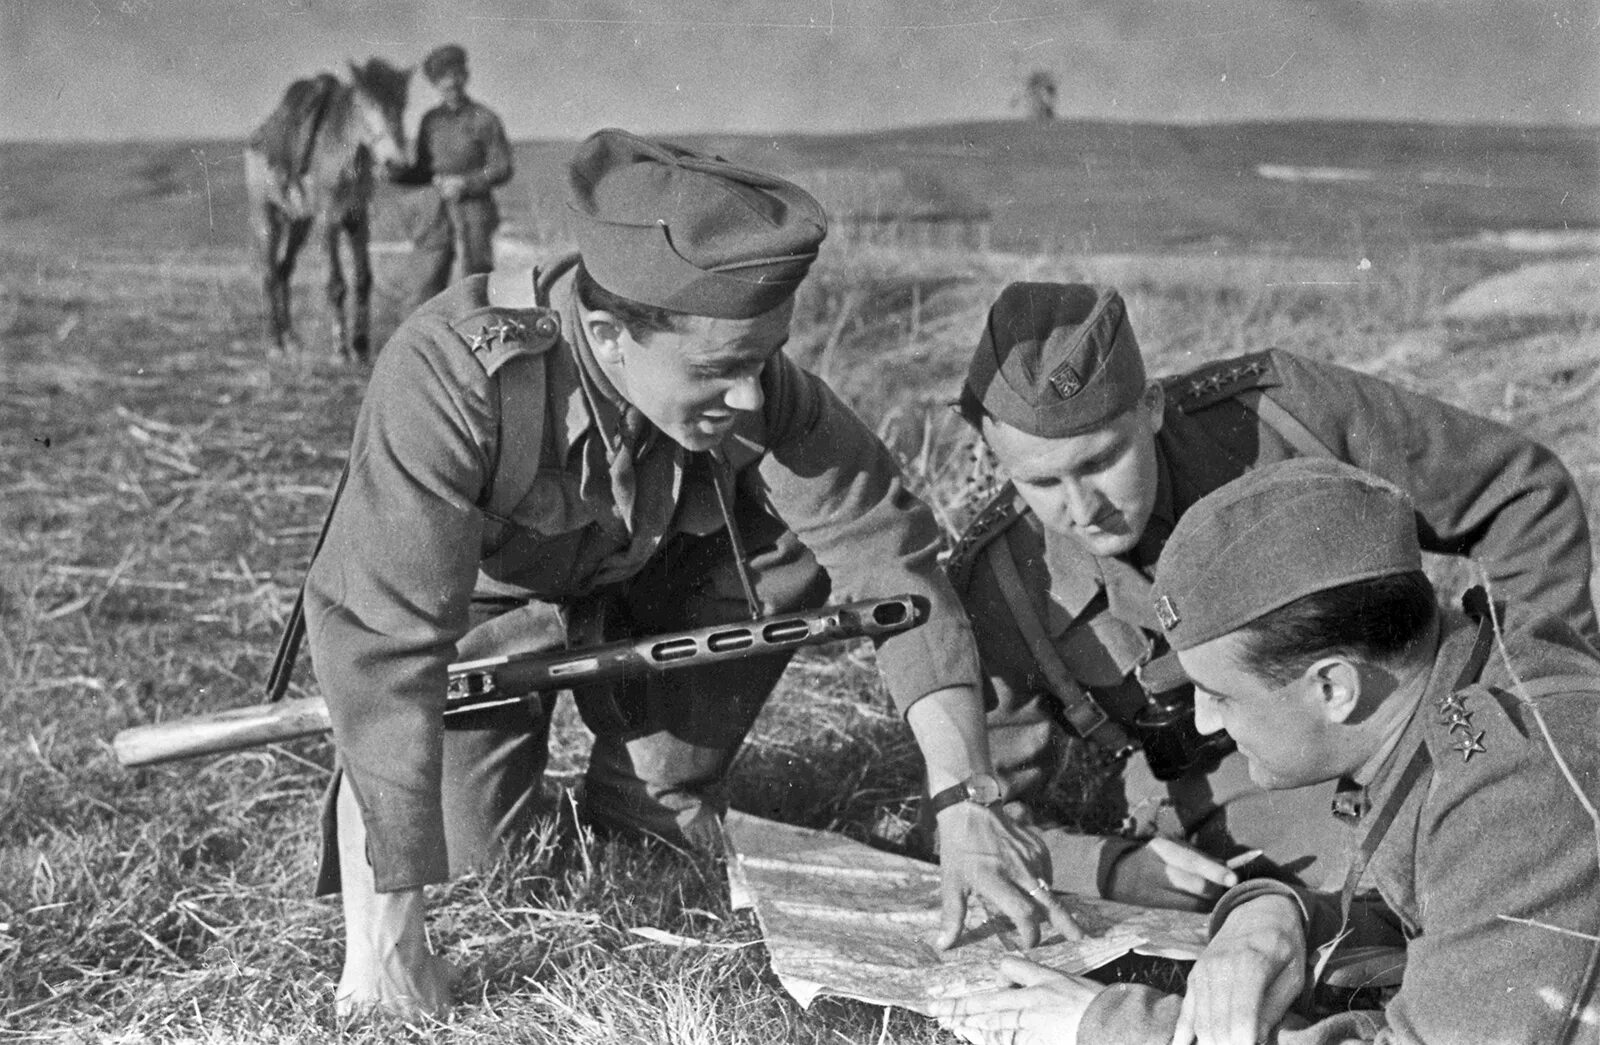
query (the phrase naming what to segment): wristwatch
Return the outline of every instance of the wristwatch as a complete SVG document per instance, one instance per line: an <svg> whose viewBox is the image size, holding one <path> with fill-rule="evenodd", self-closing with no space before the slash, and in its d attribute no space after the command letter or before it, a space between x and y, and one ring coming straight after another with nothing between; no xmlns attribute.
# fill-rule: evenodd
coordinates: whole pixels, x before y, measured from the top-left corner
<svg viewBox="0 0 1600 1045"><path fill-rule="evenodd" d="M944 810L964 801L985 807L993 807L1001 804L1002 792L1000 781L992 774L980 772L931 796L929 800L932 812L936 815Z"/></svg>

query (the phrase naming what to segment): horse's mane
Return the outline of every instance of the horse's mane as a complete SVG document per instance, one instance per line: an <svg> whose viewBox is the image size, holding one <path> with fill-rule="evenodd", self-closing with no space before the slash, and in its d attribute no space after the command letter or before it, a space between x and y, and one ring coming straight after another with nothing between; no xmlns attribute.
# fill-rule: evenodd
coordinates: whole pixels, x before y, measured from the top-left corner
<svg viewBox="0 0 1600 1045"><path fill-rule="evenodd" d="M290 84L274 110L249 138L250 147L264 155L269 165L292 178L300 177L309 162L312 144L320 124L336 101L348 105L348 93L341 97L342 82L332 73L322 72L312 77L299 79ZM396 67L375 56L363 64L348 63L354 89L367 95L386 111L397 113L405 108L411 70Z"/></svg>
<svg viewBox="0 0 1600 1045"><path fill-rule="evenodd" d="M352 81L357 88L367 93L386 110L403 110L406 103L412 69L392 66L381 58L372 57L363 65L349 64Z"/></svg>
<svg viewBox="0 0 1600 1045"><path fill-rule="evenodd" d="M337 77L325 72L314 77L297 80L290 84L277 106L249 138L250 147L264 154L272 167L297 176L303 171L319 121L329 102L341 86Z"/></svg>

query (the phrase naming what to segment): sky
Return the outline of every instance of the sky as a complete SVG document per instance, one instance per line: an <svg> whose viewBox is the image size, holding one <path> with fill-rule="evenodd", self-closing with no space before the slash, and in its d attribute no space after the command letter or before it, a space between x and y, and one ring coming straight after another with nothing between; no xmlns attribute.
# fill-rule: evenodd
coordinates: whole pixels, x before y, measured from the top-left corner
<svg viewBox="0 0 1600 1045"><path fill-rule="evenodd" d="M1060 85L1058 114L1070 118L1189 122L1311 118L1600 126L1600 0L679 0L0 0L0 138L61 140L243 138L266 115L291 80L373 55L411 65L438 42L459 41L471 54L471 92L500 113L512 138L577 138L605 125L645 132L856 132L901 125L1015 117L1020 84L1035 69L1051 73ZM412 122L434 97L419 75L413 86Z"/></svg>

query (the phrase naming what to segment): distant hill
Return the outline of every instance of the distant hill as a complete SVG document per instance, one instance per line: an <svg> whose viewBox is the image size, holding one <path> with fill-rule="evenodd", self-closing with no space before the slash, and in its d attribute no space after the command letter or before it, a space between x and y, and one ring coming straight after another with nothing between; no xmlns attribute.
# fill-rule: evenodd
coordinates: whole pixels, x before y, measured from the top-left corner
<svg viewBox="0 0 1600 1045"><path fill-rule="evenodd" d="M1347 255L1457 238L1486 231L1600 228L1600 129L1307 122L1185 126L1073 121L1038 124L1013 121L914 127L858 136L686 136L682 141L791 176L820 195L841 234L923 235L956 228L959 242L1008 250L1090 253L1149 250L1226 253L1280 249L1305 254ZM237 248L247 244L240 142L155 142L114 144L0 143L0 231L8 243ZM532 239L559 237L563 227L562 164L573 143L530 140L516 145L518 175L500 196L510 232ZM374 233L379 239L402 236L407 196L391 187L382 193Z"/></svg>

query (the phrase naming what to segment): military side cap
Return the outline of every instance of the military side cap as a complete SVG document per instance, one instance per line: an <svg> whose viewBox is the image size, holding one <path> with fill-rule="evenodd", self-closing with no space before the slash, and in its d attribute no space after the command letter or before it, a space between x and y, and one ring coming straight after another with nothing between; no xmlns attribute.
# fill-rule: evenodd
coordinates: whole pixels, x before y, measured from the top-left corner
<svg viewBox="0 0 1600 1045"><path fill-rule="evenodd" d="M602 287L625 299L681 313L727 319L748 319L769 311L793 295L814 261L827 231L823 207L805 190L778 177L668 143L648 140L618 129L598 131L580 145L569 165L568 206L575 218L575 233L586 269Z"/></svg>
<svg viewBox="0 0 1600 1045"><path fill-rule="evenodd" d="M1157 616L1173 649L1183 651L1227 634L1308 595L1355 582L1419 570L1421 562L1414 509L1406 493L1386 481L1351 466L1324 458L1300 458L1256 468L1199 500L1182 516L1161 554L1154 586Z"/></svg>
<svg viewBox="0 0 1600 1045"><path fill-rule="evenodd" d="M422 67L425 76L431 81L437 81L448 71L465 72L467 67L467 54L462 46L455 44L446 44L434 48L425 56Z"/></svg>
<svg viewBox="0 0 1600 1045"><path fill-rule="evenodd" d="M970 364L957 408L976 427L983 415L1042 438L1064 438L1100 428L1138 402L1147 382L1143 360L1121 296L1115 289L1076 284L1016 282L1006 287L989 310L986 326Z"/></svg>

